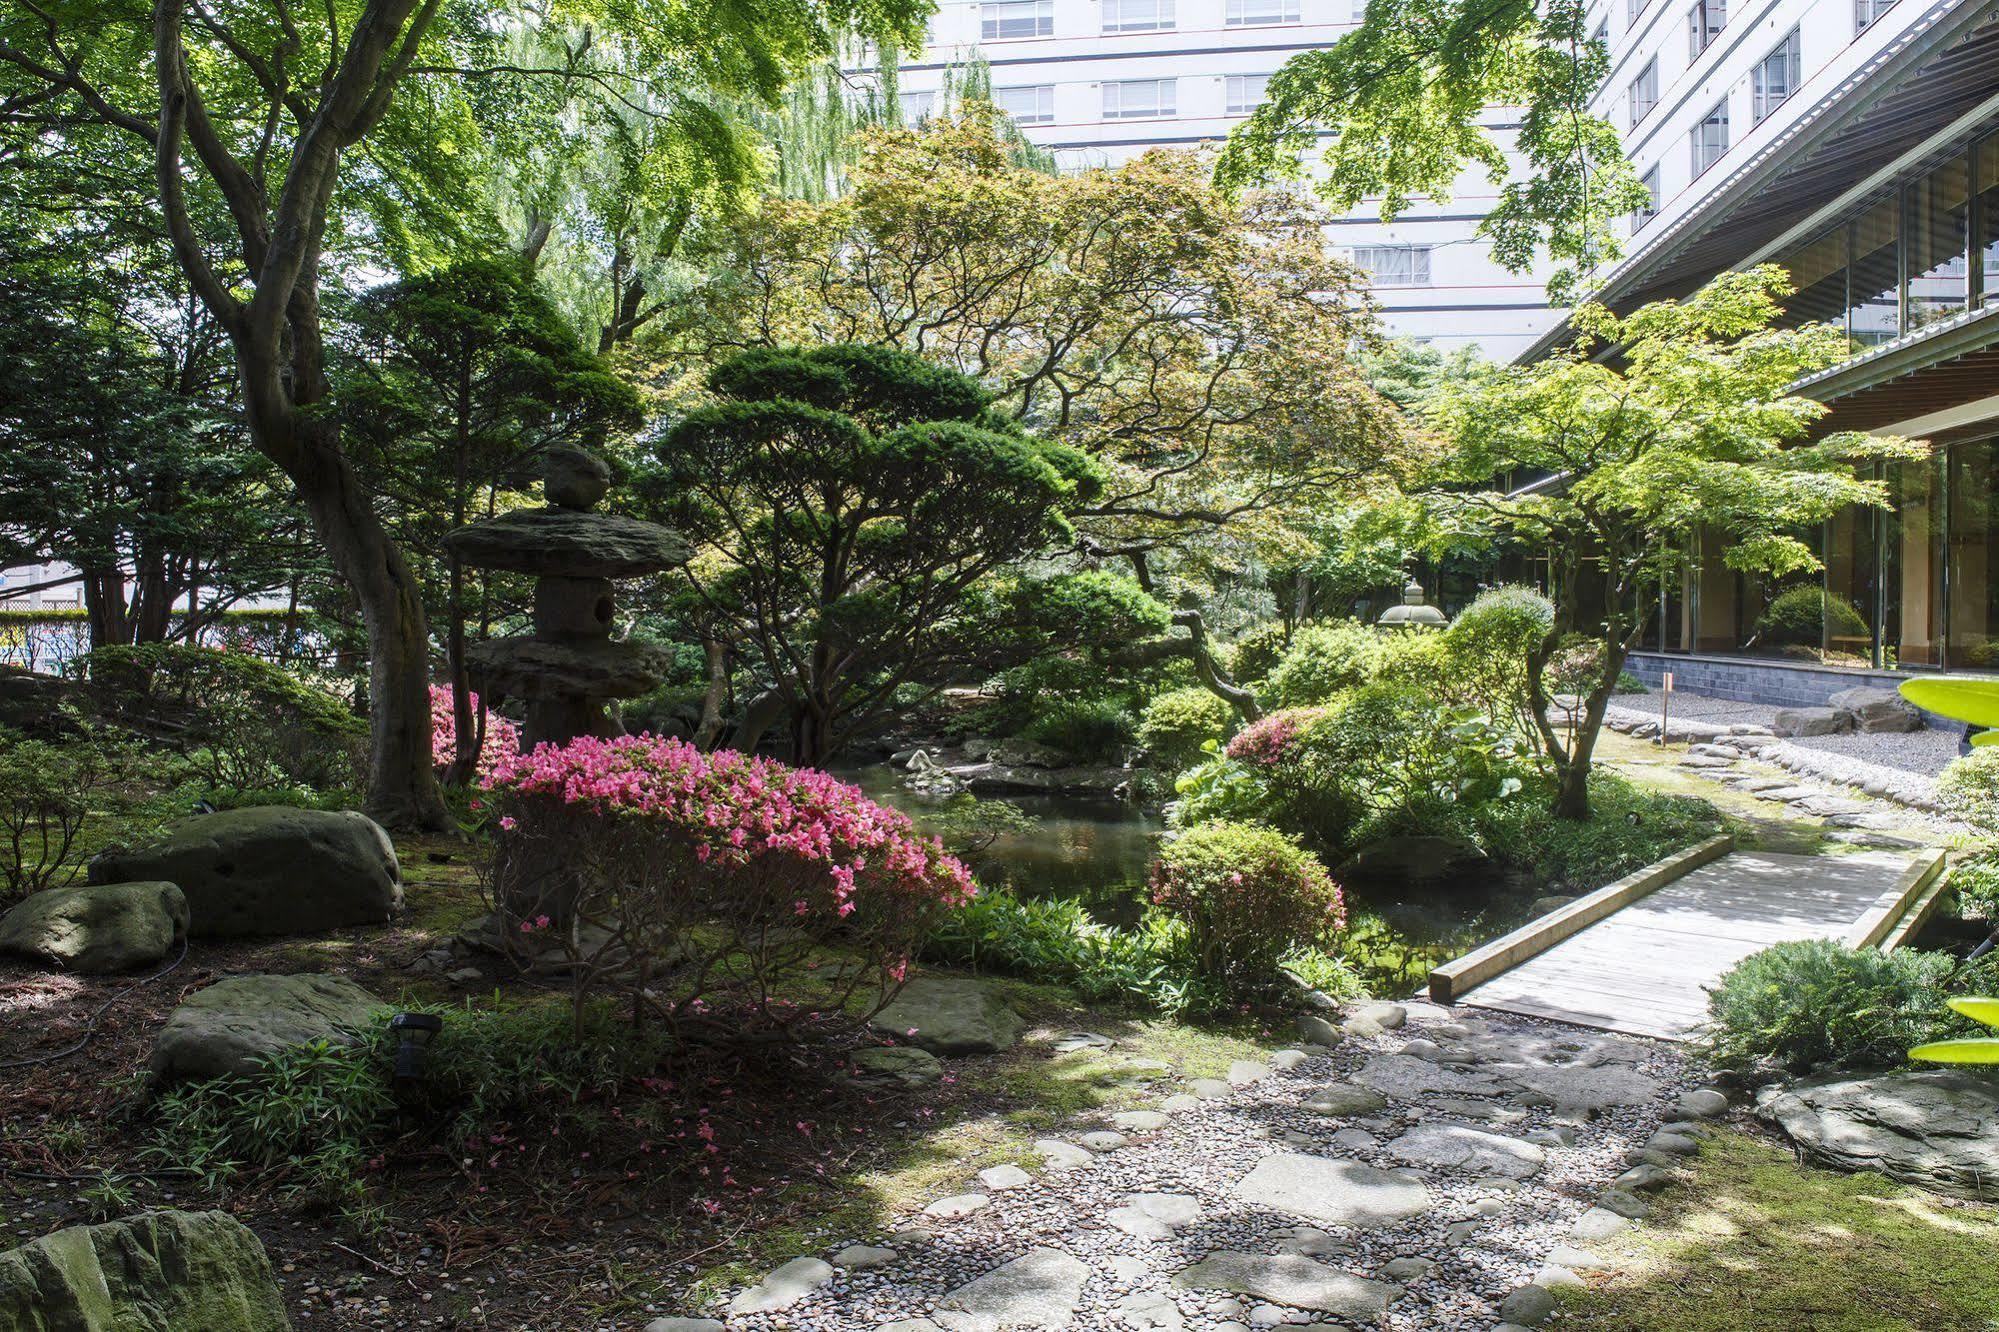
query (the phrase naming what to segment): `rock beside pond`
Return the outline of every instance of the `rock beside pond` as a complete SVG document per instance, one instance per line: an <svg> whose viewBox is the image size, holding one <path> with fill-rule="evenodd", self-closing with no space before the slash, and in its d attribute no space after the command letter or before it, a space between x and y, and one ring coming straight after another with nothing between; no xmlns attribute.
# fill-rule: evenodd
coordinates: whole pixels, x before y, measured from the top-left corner
<svg viewBox="0 0 1999 1332"><path fill-rule="evenodd" d="M925 977L910 981L895 999L871 1020L877 1030L908 1041L935 1054L952 1055L990 1053L1011 1047L1018 1041L1026 1023L1008 1006L996 986L981 980Z"/></svg>
<svg viewBox="0 0 1999 1332"><path fill-rule="evenodd" d="M1459 876L1475 870L1486 861L1478 849L1458 838L1429 835L1407 835L1382 839L1362 846L1338 867L1336 875L1342 879L1390 880L1400 882L1431 883Z"/></svg>
<svg viewBox="0 0 1999 1332"><path fill-rule="evenodd" d="M1944 1069L1885 1074L1881 1076L1807 1081L1786 1089L1768 1088L1758 1099L1758 1113L1780 1125L1811 1159L1842 1170L1878 1172L1902 1182L1972 1199L1999 1200L1999 1077Z"/></svg>
<svg viewBox="0 0 1999 1332"><path fill-rule="evenodd" d="M66 1228L0 1255L0 1329L23 1332L62 1329L81 1332L289 1332L291 1326L266 1253L256 1235L225 1212L147 1212L107 1224Z"/></svg>
<svg viewBox="0 0 1999 1332"><path fill-rule="evenodd" d="M42 890L26 898L0 918L0 952L30 955L71 971L92 974L124 971L161 961L186 936L189 914L186 898L174 883L159 881L80 885Z"/></svg>
<svg viewBox="0 0 1999 1332"><path fill-rule="evenodd" d="M88 878L93 885L159 879L177 884L187 899L190 932L197 938L316 933L341 927L385 923L402 906L399 864L389 837L379 825L359 812L307 810L284 806L254 806L200 816L180 824L161 842L131 850L106 851L90 861Z"/></svg>
<svg viewBox="0 0 1999 1332"><path fill-rule="evenodd" d="M314 1041L356 1043L373 1024L383 1002L344 977L309 975L250 975L228 978L190 996L171 1014L156 1041L150 1063L155 1078L166 1081L253 1073L260 1059Z"/></svg>

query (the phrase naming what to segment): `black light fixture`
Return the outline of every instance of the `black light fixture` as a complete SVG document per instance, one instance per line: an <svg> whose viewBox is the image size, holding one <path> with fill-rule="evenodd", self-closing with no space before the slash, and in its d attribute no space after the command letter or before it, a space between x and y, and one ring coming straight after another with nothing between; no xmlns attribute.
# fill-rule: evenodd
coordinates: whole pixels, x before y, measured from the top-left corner
<svg viewBox="0 0 1999 1332"><path fill-rule="evenodd" d="M398 1012L390 1020L390 1029L399 1036L392 1077L399 1084L420 1081L424 1077L428 1046L431 1040L443 1027L441 1016L421 1013Z"/></svg>

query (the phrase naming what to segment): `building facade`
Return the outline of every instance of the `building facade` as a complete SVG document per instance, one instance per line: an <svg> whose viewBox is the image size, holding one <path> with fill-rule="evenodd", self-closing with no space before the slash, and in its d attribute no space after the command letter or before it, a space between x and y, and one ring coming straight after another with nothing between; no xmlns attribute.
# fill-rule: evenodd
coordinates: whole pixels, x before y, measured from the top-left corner
<svg viewBox="0 0 1999 1332"><path fill-rule="evenodd" d="M1791 662L1801 671L1999 670L1999 0L1598 0L1592 11L1614 55L1598 105L1625 133L1628 154L1653 191L1653 205L1630 220L1631 247L1600 293L1616 311L1691 292L1717 273L1772 261L1788 268L1798 289L1786 319L1834 322L1849 334L1851 358L1795 387L1831 408L1819 431L1862 430L1931 440L1933 457L1888 469L1892 508L1850 512L1806 536L1823 556L1824 575L1776 583L1727 571L1715 536L1677 553L1683 574L1666 582L1646 647L1658 655ZM1543 354L1565 334L1559 325L1526 353ZM1739 671L1730 671L1738 697L1760 691ZM1780 695L1783 683L1766 678L1760 693Z"/></svg>
<svg viewBox="0 0 1999 1332"><path fill-rule="evenodd" d="M1297 52L1328 47L1353 28L1366 0L940 0L924 52L907 57L898 77L905 121L936 111L950 70L977 56L989 67L995 98L1031 141L1050 150L1064 168L1119 164L1153 147L1188 148L1221 139L1257 106L1269 76ZM1444 352L1472 344L1494 359L1512 359L1555 323L1540 277L1502 270L1474 233L1496 196L1493 184L1477 172L1466 175L1448 204L1419 201L1393 223L1383 223L1376 210L1364 206L1332 221L1330 239L1368 272L1390 331L1428 341ZM1505 144L1516 113L1498 108L1487 120Z"/></svg>

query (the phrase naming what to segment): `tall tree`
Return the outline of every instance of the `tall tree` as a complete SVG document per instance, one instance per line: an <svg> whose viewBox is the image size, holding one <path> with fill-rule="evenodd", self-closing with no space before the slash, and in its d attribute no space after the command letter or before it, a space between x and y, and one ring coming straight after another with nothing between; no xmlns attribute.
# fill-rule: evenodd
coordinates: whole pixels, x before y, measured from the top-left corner
<svg viewBox="0 0 1999 1332"><path fill-rule="evenodd" d="M376 510L342 443L338 418L324 408L331 389L320 300L321 263L341 236L342 211L376 201L375 217L403 217L426 206L426 187L451 171L452 154L437 151L439 125L470 125L450 109L462 85L500 72L489 14L432 0L370 0L296 9L288 0L207 5L175 0L21 0L0 13L0 107L8 121L59 135L81 120L114 127L141 145L165 232L188 282L230 341L250 439L290 480L330 558L360 606L369 641L372 743L367 807L390 823L441 826L446 816L431 769L427 683L430 644L421 587ZM610 12L604 41L614 67L772 99L791 75L831 53L840 35L857 27L912 41L926 5L919 0L806 0L775 7L746 7L734 0L641 0ZM228 219L226 241L203 230L202 197L215 199ZM534 78L592 77L591 70L510 70ZM368 141L371 171L345 171L347 158Z"/></svg>
<svg viewBox="0 0 1999 1332"><path fill-rule="evenodd" d="M426 578L433 614L443 618L446 673L453 700L457 753L446 780L462 784L472 773L483 740L472 703L466 667L467 622L472 603L463 567L443 536L478 516L491 516L501 491L519 480L532 458L561 443L601 443L606 433L638 424L638 394L582 345L518 259L466 261L369 291L355 303L337 402L358 462L371 488L389 500L391 529L422 565L437 551L442 574Z"/></svg>
<svg viewBox="0 0 1999 1332"><path fill-rule="evenodd" d="M1445 201L1466 168L1482 169L1501 194L1479 227L1498 263L1525 272L1543 250L1556 266L1548 285L1551 300L1562 305L1582 294L1592 273L1622 252L1614 223L1645 203L1648 194L1625 158L1617 131L1588 105L1609 69L1603 42L1588 35L1586 0L1369 0L1359 27L1327 47L1294 55L1270 78L1264 102L1232 132L1217 167L1217 182L1230 191L1317 170L1317 192L1342 211L1379 198L1383 217L1395 218L1417 197ZM1494 106L1524 108L1510 144L1524 159L1526 178L1511 181L1504 133L1483 122Z"/></svg>
<svg viewBox="0 0 1999 1332"><path fill-rule="evenodd" d="M1823 405L1786 391L1791 383L1848 355L1844 332L1830 325L1772 328L1791 286L1781 267L1722 275L1684 302L1655 302L1621 319L1596 303L1579 306L1572 318L1582 337L1571 347L1531 365L1493 368L1473 382L1451 384L1432 402L1432 423L1456 448L1442 479L1477 488L1517 473L1550 479L1532 488L1438 495L1442 506L1485 521L1503 534L1551 553L1557 572L1556 618L1528 659L1529 699L1544 751L1557 777L1556 812L1572 820L1589 817L1588 781L1595 744L1625 661L1645 625L1648 596L1700 528L1720 533L1729 567L1778 575L1818 568L1818 559L1796 533L1854 505L1886 507L1886 482L1873 475L1881 461L1922 457L1926 445L1844 432L1808 439ZM1567 735L1552 721L1548 665L1577 632L1599 641L1601 647ZM1601 623L1581 621L1578 595L1586 580L1595 580L1604 611ZM1615 347L1616 361L1595 353Z"/></svg>

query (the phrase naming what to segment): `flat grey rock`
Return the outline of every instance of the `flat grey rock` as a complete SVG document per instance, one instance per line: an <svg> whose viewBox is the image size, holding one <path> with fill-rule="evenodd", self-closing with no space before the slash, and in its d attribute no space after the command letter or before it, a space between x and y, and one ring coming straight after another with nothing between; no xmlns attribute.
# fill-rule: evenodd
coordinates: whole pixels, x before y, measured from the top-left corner
<svg viewBox="0 0 1999 1332"><path fill-rule="evenodd" d="M1325 1017L1315 1014L1307 1014L1297 1017L1295 1024L1297 1032L1306 1042L1330 1047L1339 1045L1343 1037L1341 1029Z"/></svg>
<svg viewBox="0 0 1999 1332"><path fill-rule="evenodd" d="M984 1194L968 1193L949 1196L932 1202L923 1208L923 1213L928 1216L944 1219L951 1219L965 1216L989 1206L990 1198Z"/></svg>
<svg viewBox="0 0 1999 1332"><path fill-rule="evenodd" d="M1606 1240L1630 1228L1630 1220L1604 1208L1591 1208L1580 1217L1572 1228L1571 1235L1585 1243Z"/></svg>
<svg viewBox="0 0 1999 1332"><path fill-rule="evenodd" d="M1090 1165L1095 1160L1095 1154L1083 1147L1057 1139L1037 1139L1032 1146L1041 1157L1050 1172L1061 1173Z"/></svg>
<svg viewBox="0 0 1999 1332"><path fill-rule="evenodd" d="M1069 1326L1080 1303L1083 1287L1092 1274L1086 1263L1059 1249L1038 1246L1016 1259L944 1295L932 1317L951 1332L1001 1332L1005 1329L1061 1329Z"/></svg>
<svg viewBox="0 0 1999 1332"><path fill-rule="evenodd" d="M654 1319L646 1324L643 1332L725 1332L726 1326L722 1321L707 1318L670 1316Z"/></svg>
<svg viewBox="0 0 1999 1332"><path fill-rule="evenodd" d="M943 1075L943 1065L933 1053L915 1046L914 1045L867 1047L855 1051L850 1059L851 1070L847 1076L849 1081L863 1087L894 1087L915 1090L939 1084Z"/></svg>
<svg viewBox="0 0 1999 1332"><path fill-rule="evenodd" d="M1424 1122L1387 1144L1387 1150L1392 1157L1408 1164L1485 1175L1497 1175L1512 1179L1526 1179L1539 1172L1547 1159L1544 1149L1531 1143L1460 1124Z"/></svg>
<svg viewBox="0 0 1999 1332"><path fill-rule="evenodd" d="M1107 1130L1098 1130L1079 1135L1078 1142L1083 1146L1096 1153L1107 1153L1117 1151L1128 1145L1129 1140L1123 1133Z"/></svg>
<svg viewBox="0 0 1999 1332"><path fill-rule="evenodd" d="M1232 1086L1246 1086L1269 1078L1273 1071L1270 1065L1256 1061L1238 1060L1232 1062L1227 1071L1227 1081Z"/></svg>
<svg viewBox="0 0 1999 1332"><path fill-rule="evenodd" d="M383 1001L343 977L307 974L287 976L249 975L226 978L189 996L168 1018L155 1041L151 1057L151 1073L159 1080L200 1079L253 1073L264 1058L316 1041L356 1045L379 1020L385 1021Z"/></svg>
<svg viewBox="0 0 1999 1332"><path fill-rule="evenodd" d="M874 1028L939 1055L989 1054L1016 1044L1025 1026L992 983L973 979L920 977L907 983L894 1000L871 1019Z"/></svg>
<svg viewBox="0 0 1999 1332"><path fill-rule="evenodd" d="M1218 1291L1250 1296L1290 1308L1309 1310L1351 1319L1379 1319L1390 1300L1400 1293L1399 1287L1362 1278L1296 1254L1269 1255L1225 1250L1209 1254L1205 1259L1181 1271L1172 1279L1175 1286L1187 1290Z"/></svg>
<svg viewBox="0 0 1999 1332"><path fill-rule="evenodd" d="M1498 1090L1498 1081L1487 1074L1470 1074L1442 1066L1409 1055L1389 1054L1373 1057L1350 1077L1352 1081L1372 1088L1390 1097L1405 1099L1439 1092L1463 1094L1493 1093Z"/></svg>
<svg viewBox="0 0 1999 1332"><path fill-rule="evenodd" d="M1033 1183L1033 1177L1020 1167L1010 1164L1003 1164L978 1171L978 1178L982 1186L990 1192L1000 1192L1028 1186Z"/></svg>
<svg viewBox="0 0 1999 1332"><path fill-rule="evenodd" d="M1169 1295L1154 1291L1125 1296L1116 1306L1118 1314L1127 1325L1141 1332L1177 1332L1185 1326L1185 1319Z"/></svg>
<svg viewBox="0 0 1999 1332"><path fill-rule="evenodd" d="M856 1244L848 1246L838 1251L832 1259L834 1267L842 1269L861 1270L879 1267L897 1261L900 1255L898 1250L889 1247Z"/></svg>
<svg viewBox="0 0 1999 1332"><path fill-rule="evenodd" d="M1805 1081L1788 1089L1769 1089L1758 1098L1758 1114L1777 1123L1815 1162L1850 1171L1873 1171L1907 1183L1967 1198L1986 1200L1999 1199L1999 1078L1956 1069L1929 1069L1871 1077Z"/></svg>
<svg viewBox="0 0 1999 1332"><path fill-rule="evenodd" d="M1285 1049L1274 1052L1268 1061L1271 1068L1280 1072L1288 1072L1301 1066L1312 1057L1304 1051L1295 1049Z"/></svg>
<svg viewBox="0 0 1999 1332"><path fill-rule="evenodd" d="M88 974L115 973L161 962L187 936L190 910L180 887L169 881L143 881L100 884L81 884L44 889L27 896L0 917L0 952L31 956L65 970Z"/></svg>
<svg viewBox="0 0 1999 1332"><path fill-rule="evenodd" d="M1387 1106L1387 1097L1370 1087L1360 1087L1345 1083L1333 1083L1313 1093L1303 1101L1304 1108L1322 1114L1337 1116L1349 1116L1373 1114Z"/></svg>
<svg viewBox="0 0 1999 1332"><path fill-rule="evenodd" d="M782 1310L790 1307L833 1279L836 1269L824 1260L802 1255L784 1263L769 1274L759 1283L738 1294L728 1305L731 1314L752 1314Z"/></svg>
<svg viewBox="0 0 1999 1332"><path fill-rule="evenodd" d="M1555 1066L1505 1070L1504 1077L1526 1094L1526 1099L1555 1106L1558 1110L1592 1113L1611 1108L1637 1107L1650 1104L1663 1094L1663 1086L1655 1079L1628 1067Z"/></svg>
<svg viewBox="0 0 1999 1332"><path fill-rule="evenodd" d="M1675 1102L1676 1113L1689 1118L1711 1118L1723 1114L1728 1108L1728 1098L1720 1092L1709 1089L1701 1089L1685 1093Z"/></svg>
<svg viewBox="0 0 1999 1332"><path fill-rule="evenodd" d="M1391 1225L1426 1211L1432 1203L1429 1191L1420 1177L1409 1171L1379 1169L1356 1162L1283 1151L1266 1157L1234 1187L1237 1196L1250 1203L1324 1222L1366 1228Z"/></svg>
<svg viewBox="0 0 1999 1332"><path fill-rule="evenodd" d="M1552 1317L1556 1307L1555 1298L1551 1291L1542 1286L1529 1284L1516 1289L1501 1302L1499 1311L1502 1318L1525 1327L1539 1327Z"/></svg>
<svg viewBox="0 0 1999 1332"><path fill-rule="evenodd" d="M1232 1089L1230 1083L1221 1079L1207 1078L1192 1079L1188 1084L1189 1091L1194 1095L1204 1100L1220 1099L1229 1095Z"/></svg>
<svg viewBox="0 0 1999 1332"><path fill-rule="evenodd" d="M1151 1132L1165 1127L1169 1121L1166 1114L1156 1110L1134 1110L1114 1113L1111 1120L1119 1130L1130 1132Z"/></svg>

